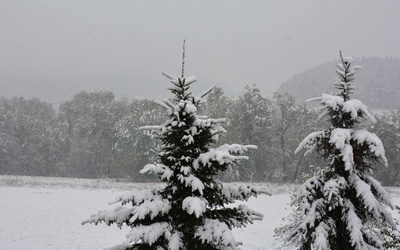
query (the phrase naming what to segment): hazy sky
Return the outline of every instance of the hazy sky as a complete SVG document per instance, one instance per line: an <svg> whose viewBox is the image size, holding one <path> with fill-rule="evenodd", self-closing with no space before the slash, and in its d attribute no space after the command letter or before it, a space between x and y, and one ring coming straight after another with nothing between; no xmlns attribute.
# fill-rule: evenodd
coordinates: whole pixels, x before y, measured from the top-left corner
<svg viewBox="0 0 400 250"><path fill-rule="evenodd" d="M213 84L223 88L228 95L240 94L246 85L256 84L266 96L273 93L280 84L295 74L328 61L338 58L338 51L342 50L345 55L362 56L391 56L400 58L400 0L388 1L365 0L351 1L266 1L203 0L159 1L145 0L141 1L65 0L0 0L0 87L2 96L38 97L49 102L58 103L70 99L77 91L112 90L117 96L161 98L169 96L166 89L169 84L168 80L160 74L164 71L178 76L181 71L182 41L186 38L186 75L197 75L198 82L194 90L199 92Z"/></svg>

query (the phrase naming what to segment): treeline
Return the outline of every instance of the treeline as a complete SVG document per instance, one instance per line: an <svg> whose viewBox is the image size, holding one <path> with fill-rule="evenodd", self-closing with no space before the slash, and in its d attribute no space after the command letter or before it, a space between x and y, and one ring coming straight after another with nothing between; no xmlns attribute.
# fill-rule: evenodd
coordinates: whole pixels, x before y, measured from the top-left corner
<svg viewBox="0 0 400 250"><path fill-rule="evenodd" d="M144 165L155 161L159 145L157 140L147 135L139 128L145 125L159 125L165 121L165 111L151 100L137 99L130 101L126 99L116 99L112 92L80 92L69 101L62 103L57 111L50 104L34 98L29 100L19 97L9 98L0 98L0 174L27 175L90 178L127 178L133 181L156 181L152 175L141 175L139 172ZM295 104L294 98L288 95L276 94L271 98L264 97L256 86L247 86L243 95L237 98L226 97L221 89L217 89L209 95L208 102L200 112L214 118L227 118L225 126L228 132L221 136L220 143L236 143L257 145L259 149L248 152L250 159L220 178L229 181L268 181L291 182L300 181L318 171L324 171L324 163L313 155L306 156L302 153L294 154L299 142L309 133L323 127L322 122L316 123L317 112ZM385 185L400 185L400 109L380 116L377 124L370 128L380 137L384 144L390 167L376 172L377 178ZM319 166L308 166L320 162Z"/></svg>

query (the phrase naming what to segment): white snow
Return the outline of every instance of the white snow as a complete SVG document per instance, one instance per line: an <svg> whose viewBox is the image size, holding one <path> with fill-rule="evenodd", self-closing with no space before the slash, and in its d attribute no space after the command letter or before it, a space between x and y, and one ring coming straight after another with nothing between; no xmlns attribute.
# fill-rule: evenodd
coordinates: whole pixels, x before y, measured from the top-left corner
<svg viewBox="0 0 400 250"><path fill-rule="evenodd" d="M206 207L208 203L206 199L198 197L187 197L183 200L182 204L182 208L188 212L188 214L196 214L194 215L198 218L206 211Z"/></svg>
<svg viewBox="0 0 400 250"><path fill-rule="evenodd" d="M316 140L323 138L321 137L325 136L325 131L317 131L319 132L314 132L310 133L307 137L306 136L296 149L294 153L296 154L304 148L308 149L307 150L305 153L305 156L315 151L317 146L316 142L318 141Z"/></svg>
<svg viewBox="0 0 400 250"><path fill-rule="evenodd" d="M215 148L211 148L208 152L200 154L200 155L193 163L194 169L198 169L201 164L206 167L210 165L212 161L217 161L220 165L225 164L231 165L235 164L239 160L247 160L249 156L242 156L249 149L256 149L257 147L253 145L245 145L245 146L237 144L225 144Z"/></svg>
<svg viewBox="0 0 400 250"><path fill-rule="evenodd" d="M218 246L219 244L229 247L226 249L235 250L238 244L235 240L234 236L229 229L229 228L225 223L221 222L218 220L207 219L204 225L205 226L200 227L195 235L199 236L203 243L204 242L212 242L217 244Z"/></svg>
<svg viewBox="0 0 400 250"><path fill-rule="evenodd" d="M43 178L21 177L6 180L0 175L0 216L1 220L0 227L0 245L2 250L29 249L54 250L75 250L102 249L123 243L130 230L127 226L120 229L114 225L109 226L102 224L95 226L93 224L81 225L82 221L88 218L90 214L97 210L110 210L114 205L108 205L107 201L113 201L131 190L132 184L112 183L101 180L66 180L59 178L48 178L49 182L43 182ZM260 195L256 198L252 197L246 202L239 202L234 205L245 204L249 207L264 214L264 219L250 224L245 228L237 228L232 231L237 242L244 242L240 247L243 250L272 250L283 249L279 242L273 238L274 229L286 223L285 218L291 213L290 196L294 187L282 186L273 186L269 184L260 184L256 186L272 192L273 196ZM179 244L179 235L168 231L160 225L162 230L153 233L154 238L164 232L164 237L171 238L171 244ZM394 205L400 206L400 188L391 188L389 194ZM148 188L150 184L134 184L137 189ZM24 187L13 187L4 185L14 185L15 183L29 185ZM394 217L399 219L400 215L394 213ZM146 240L152 241L152 237Z"/></svg>
<svg viewBox="0 0 400 250"><path fill-rule="evenodd" d="M336 149L343 150L345 147L349 142L351 138L351 135L350 130L346 129L338 128L336 128L331 131L331 134L329 142L330 143L335 145Z"/></svg>
<svg viewBox="0 0 400 250"><path fill-rule="evenodd" d="M371 133L365 129L361 129L363 130L359 130L355 131L352 137L357 143L361 145L362 144L367 143L369 146L370 151L374 153L375 155L383 165L387 167L388 166L388 162L386 157L385 156L385 151L382 142L378 136L372 133Z"/></svg>

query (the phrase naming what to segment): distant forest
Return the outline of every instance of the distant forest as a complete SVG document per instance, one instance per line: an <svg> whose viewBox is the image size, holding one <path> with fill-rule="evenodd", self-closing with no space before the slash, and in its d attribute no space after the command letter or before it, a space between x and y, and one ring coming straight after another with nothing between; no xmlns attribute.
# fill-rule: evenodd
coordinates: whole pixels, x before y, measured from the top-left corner
<svg viewBox="0 0 400 250"><path fill-rule="evenodd" d="M356 89L354 94L354 98L362 100L370 109L377 109L392 110L400 107L400 60L391 58L363 57L356 59L357 65L361 65L361 69L357 71L357 75L354 85ZM287 81L282 84L278 90L281 93L287 93L295 97L298 103L304 103L307 99L318 96L322 93L337 93L332 84L337 76L333 70L338 61L332 61L295 75Z"/></svg>
<svg viewBox="0 0 400 250"><path fill-rule="evenodd" d="M159 144L157 140L138 128L145 125L161 125L167 117L163 109L150 100L144 99L137 99L130 101L126 99L115 99L113 92L79 92L71 100L63 102L57 110L50 104L37 99L25 99L21 97L0 98L0 175L22 175L88 178L121 178L137 182L156 181L153 175L143 175L139 173L143 166L156 160ZM277 93L271 98L264 97L256 86L247 86L243 95L236 98L227 97L219 87L209 95L207 104L198 112L213 118L227 118L227 122L224 126L227 131L221 138L219 143L236 143L257 145L258 149L249 152L250 160L244 161L233 170L219 177L226 181L250 181L297 182L325 169L324 160L316 155L304 156L303 151L295 156L294 152L300 141L311 132L324 127L323 121L316 123L317 112L297 104L293 96ZM389 165L387 169L380 167L376 170L376 178L385 185L400 186L400 109L380 114L377 124L369 128L381 138L385 147ZM318 166L309 165L318 161Z"/></svg>

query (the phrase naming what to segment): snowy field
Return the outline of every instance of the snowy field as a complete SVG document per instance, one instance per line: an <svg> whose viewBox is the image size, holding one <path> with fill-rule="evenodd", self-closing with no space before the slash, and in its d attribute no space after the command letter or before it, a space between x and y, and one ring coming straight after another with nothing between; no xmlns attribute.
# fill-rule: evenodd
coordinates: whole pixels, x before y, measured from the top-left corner
<svg viewBox="0 0 400 250"><path fill-rule="evenodd" d="M34 249L49 250L69 250L80 249L84 250L101 249L120 243L124 240L124 235L128 232L128 228L119 229L113 225L109 227L104 224L82 226L81 222L97 211L114 208L107 204L119 195L127 192L132 187L145 188L152 184L132 184L102 180L67 179L59 178L43 178L4 176L0 176L0 250ZM296 186L280 186L269 184L258 184L273 193L273 196L260 196L256 198L251 198L246 204L253 209L264 214L264 220L257 222L245 228L233 230L237 241L243 241L242 250L258 250L283 249L273 237L275 228L280 226L283 218L290 213L290 194ZM400 206L400 188L389 188L393 203ZM394 214L396 218L400 219L398 214Z"/></svg>

